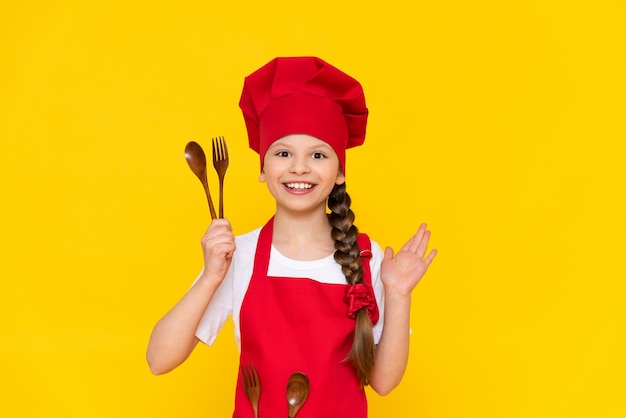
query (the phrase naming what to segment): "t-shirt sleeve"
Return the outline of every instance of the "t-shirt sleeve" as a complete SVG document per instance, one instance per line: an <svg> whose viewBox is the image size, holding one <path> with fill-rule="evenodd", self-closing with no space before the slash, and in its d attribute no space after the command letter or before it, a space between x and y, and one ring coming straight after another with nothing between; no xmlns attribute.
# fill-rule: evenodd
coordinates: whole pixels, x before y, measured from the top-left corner
<svg viewBox="0 0 626 418"><path fill-rule="evenodd" d="M196 331L196 337L205 344L212 345L220 331L229 317L233 317L235 339L239 347L239 311L250 281L258 238L261 227L248 233L235 237L236 249L228 271L223 281L218 288L201 319Z"/></svg>
<svg viewBox="0 0 626 418"><path fill-rule="evenodd" d="M379 311L379 321L374 325L373 330L374 343L377 344L380 340L382 333L384 321L384 287L380 275L380 269L384 254L380 246L376 242L371 241L372 258L370 260L370 265L372 277L372 284L374 291Z"/></svg>
<svg viewBox="0 0 626 418"><path fill-rule="evenodd" d="M233 306L233 286L235 263L232 263L224 279L216 291L205 312L196 330L196 337L205 344L212 345L223 326L228 318L232 314ZM202 273L196 279L195 284Z"/></svg>

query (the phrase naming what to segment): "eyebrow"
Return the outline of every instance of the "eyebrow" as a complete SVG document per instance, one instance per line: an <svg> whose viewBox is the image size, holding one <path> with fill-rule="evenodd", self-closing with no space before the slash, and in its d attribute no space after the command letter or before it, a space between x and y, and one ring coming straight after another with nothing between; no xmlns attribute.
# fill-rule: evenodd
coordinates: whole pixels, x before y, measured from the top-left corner
<svg viewBox="0 0 626 418"><path fill-rule="evenodd" d="M322 150L329 151L334 149L331 146L326 143L322 141L321 143L305 148L309 151L314 150ZM268 151L270 149L283 147L286 148L290 148L288 149L294 148L294 145L284 142L280 140L278 140L274 142L268 147Z"/></svg>

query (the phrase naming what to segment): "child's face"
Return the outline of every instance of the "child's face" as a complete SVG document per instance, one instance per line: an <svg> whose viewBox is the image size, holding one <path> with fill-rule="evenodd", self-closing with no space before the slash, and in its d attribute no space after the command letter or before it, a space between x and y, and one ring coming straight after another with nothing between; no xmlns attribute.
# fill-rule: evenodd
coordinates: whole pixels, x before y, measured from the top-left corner
<svg viewBox="0 0 626 418"><path fill-rule="evenodd" d="M267 183L268 188L276 200L278 205L294 210L305 210L320 207L325 208L327 198L335 184L341 184L346 180L339 168L339 160L333 149L325 142L306 134L294 134L280 138L269 147L264 158L264 165L259 180Z"/></svg>

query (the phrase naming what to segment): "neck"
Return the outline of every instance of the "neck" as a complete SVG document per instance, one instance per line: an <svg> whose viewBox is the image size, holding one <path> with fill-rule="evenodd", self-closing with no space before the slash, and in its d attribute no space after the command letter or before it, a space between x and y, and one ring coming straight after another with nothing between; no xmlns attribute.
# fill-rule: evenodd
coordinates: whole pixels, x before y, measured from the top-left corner
<svg viewBox="0 0 626 418"><path fill-rule="evenodd" d="M288 212L277 210L274 219L274 226L272 243L281 253L287 257L298 260L315 260L328 256L334 252L334 242L331 237L331 232L332 228L329 223L327 215L325 211L318 211L314 213L305 214Z"/></svg>

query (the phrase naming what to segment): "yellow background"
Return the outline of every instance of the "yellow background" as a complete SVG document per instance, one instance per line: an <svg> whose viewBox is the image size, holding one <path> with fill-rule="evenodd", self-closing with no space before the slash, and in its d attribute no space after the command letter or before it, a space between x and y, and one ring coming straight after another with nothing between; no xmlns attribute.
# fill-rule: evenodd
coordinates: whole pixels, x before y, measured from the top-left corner
<svg viewBox="0 0 626 418"><path fill-rule="evenodd" d="M245 129L237 104L244 76L278 55L318 55L359 79L364 86L371 114L366 146L348 152L348 184L359 226L381 244L398 248L422 221L428 221L440 254L413 297L411 361L401 386L386 398L370 393L371 417L626 417L624 316L625 185L626 91L625 5L624 1L518 0L508 1L378 2L323 0L314 2L220 1L133 2L117 1L2 2L0 9L0 417L133 417L230 416L237 357L230 323L212 347L201 346L184 365L166 376L152 377L143 358L151 327L184 293L201 267L200 237L208 223L208 212L200 184L186 166L182 149L192 139L209 149L211 136L225 135L232 159L226 181L226 212L238 234L259 226L272 214L272 199L258 179L258 158L247 147ZM213 169L210 184L217 191Z"/></svg>

